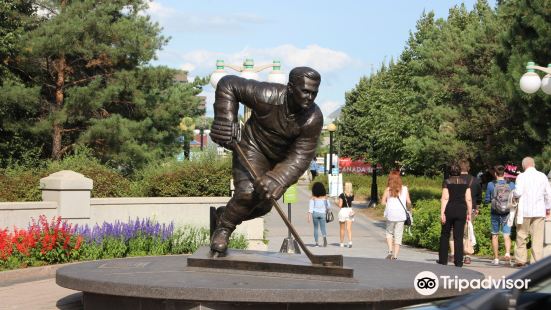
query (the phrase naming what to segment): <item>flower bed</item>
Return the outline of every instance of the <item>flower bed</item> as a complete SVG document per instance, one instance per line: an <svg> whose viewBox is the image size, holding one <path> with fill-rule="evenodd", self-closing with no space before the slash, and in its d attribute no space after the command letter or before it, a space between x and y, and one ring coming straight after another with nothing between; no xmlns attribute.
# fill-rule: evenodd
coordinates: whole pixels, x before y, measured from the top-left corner
<svg viewBox="0 0 551 310"><path fill-rule="evenodd" d="M149 219L138 219L134 221L97 224L93 226L74 226L55 216L50 222L43 214L37 221L33 219L27 230L14 228L13 233L5 229L0 230L0 270L21 268L74 261L116 258L133 256L176 254L193 253L198 247L209 244L209 231L205 228L185 227L175 230L173 223L167 224L161 224ZM230 240L230 248L247 249L248 243L245 237L241 235L234 235Z"/></svg>

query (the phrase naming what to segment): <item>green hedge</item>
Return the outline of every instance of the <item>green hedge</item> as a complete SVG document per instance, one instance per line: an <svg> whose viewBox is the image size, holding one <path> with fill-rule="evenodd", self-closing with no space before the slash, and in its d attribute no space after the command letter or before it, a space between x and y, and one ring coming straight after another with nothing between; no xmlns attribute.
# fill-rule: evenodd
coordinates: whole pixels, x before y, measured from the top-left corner
<svg viewBox="0 0 551 310"><path fill-rule="evenodd" d="M39 183L40 179L58 171L65 170L71 170L80 173L94 181L94 186L92 192L92 197L123 197L131 195L131 182L125 178L115 170L104 165L84 151L70 156L69 156L60 161L46 162L44 166L30 168L18 166L0 170L0 201L41 201L41 192L39 188Z"/></svg>
<svg viewBox="0 0 551 310"><path fill-rule="evenodd" d="M414 225L411 229L411 236L406 232L403 239L404 244L425 248L438 251L441 230L440 217L440 200L442 191L441 187L442 181L441 177L430 178L426 177L417 177L408 175L403 177L403 183L408 186L410 192L410 196L414 206L413 212L414 216ZM490 214L489 208L482 208L478 217L473 221L475 234L477 241L475 248L475 253L483 256L492 255L491 242L491 237ZM344 182L353 182L356 197L369 199L371 192L371 184L372 176L368 175L345 175L343 176ZM377 177L379 199L381 198L388 181L388 175ZM327 176L321 175L314 180L321 182L327 187ZM500 237L500 250L504 253L502 235ZM380 205L376 208L385 208Z"/></svg>
<svg viewBox="0 0 551 310"><path fill-rule="evenodd" d="M17 169L0 169L0 201L37 201L41 200L41 192L39 188L39 182L40 178L47 176L46 170L40 169L26 170L15 168Z"/></svg>
<svg viewBox="0 0 551 310"><path fill-rule="evenodd" d="M436 251L439 249L439 240L441 231L440 216L440 201L436 200L423 200L414 202L413 216L414 220L414 224L411 229L411 235L404 231L403 240L404 244L430 249ZM483 256L488 256L492 255L491 242L491 235L490 212L489 208L482 208L478 216L473 220L474 230L477 242L475 249L475 254ZM503 243L503 239L500 234L500 250L504 255Z"/></svg>
<svg viewBox="0 0 551 310"><path fill-rule="evenodd" d="M231 161L228 157L220 159L214 154L207 152L192 161L179 162L171 160L151 164L131 177L126 177L117 170L102 164L85 149L81 149L74 154L66 157L60 161L45 162L41 167L30 167L15 166L0 170L0 201L41 201L41 195L39 187L39 179L61 170L70 170L80 173L94 181L92 197L179 197L202 196L228 196L229 192L231 173Z"/></svg>
<svg viewBox="0 0 551 310"><path fill-rule="evenodd" d="M431 199L440 199L442 178L437 177L435 178L408 176L401 177L404 185L408 186L412 201ZM371 195L372 176L370 175L343 174L343 182L351 182L354 188L355 196L360 199L369 199ZM380 199L381 198L388 182L388 178L387 174L382 176L377 176L378 194ZM322 182L327 188L328 184L328 179L326 175L319 175L314 181Z"/></svg>
<svg viewBox="0 0 551 310"><path fill-rule="evenodd" d="M160 166L150 166L143 174L141 179L138 183L139 192L144 196L149 197L176 197L181 196L185 197L198 196L206 197L223 196L229 196L231 173L231 159L218 159L207 156L204 158L200 158L193 161L176 162L176 161L166 163Z"/></svg>

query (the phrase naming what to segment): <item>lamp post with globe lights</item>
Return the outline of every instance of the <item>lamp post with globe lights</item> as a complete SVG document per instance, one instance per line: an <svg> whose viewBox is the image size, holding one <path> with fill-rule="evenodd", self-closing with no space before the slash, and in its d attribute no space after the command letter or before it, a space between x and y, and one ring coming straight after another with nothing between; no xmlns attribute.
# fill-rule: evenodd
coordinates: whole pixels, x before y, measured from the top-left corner
<svg viewBox="0 0 551 310"><path fill-rule="evenodd" d="M333 123L332 123L327 126L327 130L329 131L329 174L332 175L333 167L333 135L336 130L336 125Z"/></svg>
<svg viewBox="0 0 551 310"><path fill-rule="evenodd" d="M218 83L221 78L228 74L225 70L226 67L242 73L241 74L242 78L258 80L259 78L258 72L271 68L273 69L268 75L267 81L273 83L286 84L286 76L281 69L281 63L279 60L275 60L270 64L265 64L255 67L253 59L247 57L242 66L229 64L225 64L223 60L216 60L216 70L211 74L210 81L211 85L216 89ZM244 118L245 122L251 114L249 108L245 107Z"/></svg>
<svg viewBox="0 0 551 310"><path fill-rule="evenodd" d="M530 94L537 92L541 88L544 93L551 95L551 64L548 64L548 67L544 67L538 66L533 62L528 62L526 67L527 71L520 79L520 87L523 92ZM546 73L542 80L534 70L538 70Z"/></svg>

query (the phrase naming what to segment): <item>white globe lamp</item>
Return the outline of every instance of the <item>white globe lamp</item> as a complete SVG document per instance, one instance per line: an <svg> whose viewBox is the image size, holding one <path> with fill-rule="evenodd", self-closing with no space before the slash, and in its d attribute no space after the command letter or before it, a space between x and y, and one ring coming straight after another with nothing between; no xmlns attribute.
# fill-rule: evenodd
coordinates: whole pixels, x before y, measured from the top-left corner
<svg viewBox="0 0 551 310"><path fill-rule="evenodd" d="M224 61L222 60L217 60L216 65L217 69L212 73L210 79L210 83L213 87L215 90L220 79L228 74L224 69Z"/></svg>
<svg viewBox="0 0 551 310"><path fill-rule="evenodd" d="M533 62L528 62L527 68L527 72L521 77L520 82L520 87L522 91L528 94L531 94L537 92L540 87L542 83L541 79L540 79L539 75L534 72L534 69L528 68L533 66L536 64Z"/></svg>
<svg viewBox="0 0 551 310"><path fill-rule="evenodd" d="M549 95L551 95L551 74L546 74L543 78L541 82L541 88L543 92ZM551 68L551 64L548 64L548 68Z"/></svg>
<svg viewBox="0 0 551 310"><path fill-rule="evenodd" d="M269 73L268 78L268 82L275 83L283 84L287 84L286 77L286 76L281 69L281 65L280 61L275 61L274 59L273 64L273 70Z"/></svg>
<svg viewBox="0 0 551 310"><path fill-rule="evenodd" d="M254 67L254 60L249 58L247 59L246 59L243 65L243 70L241 74L241 77L248 79L258 80L259 76L258 77L258 73L255 72Z"/></svg>

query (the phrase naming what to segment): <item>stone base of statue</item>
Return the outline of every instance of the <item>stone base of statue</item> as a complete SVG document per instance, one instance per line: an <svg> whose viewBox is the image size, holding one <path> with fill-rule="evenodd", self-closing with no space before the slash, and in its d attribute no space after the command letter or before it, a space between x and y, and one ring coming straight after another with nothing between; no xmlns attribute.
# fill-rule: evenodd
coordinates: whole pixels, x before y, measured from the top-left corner
<svg viewBox="0 0 551 310"><path fill-rule="evenodd" d="M195 252L192 256L187 259L187 263L188 267L195 267L234 270L257 271L276 273L285 273L317 276L315 275L353 278L353 269L346 267L334 267L317 265L313 265L306 256L275 252L236 250L229 249L225 257L211 258L209 247L202 247Z"/></svg>
<svg viewBox="0 0 551 310"><path fill-rule="evenodd" d="M209 264L208 249L203 248L192 256L182 255L132 258L94 261L68 265L57 271L56 280L58 285L83 292L83 305L85 309L266 309L387 309L456 296L465 293L440 287L433 295L423 296L414 289L414 279L420 271L430 271L437 275L447 276L470 280L483 278L482 274L471 270L434 264L366 258L345 257L341 276L323 274L328 267L308 265L306 256L294 254L232 250L223 258ZM353 269L353 278L349 275Z"/></svg>

